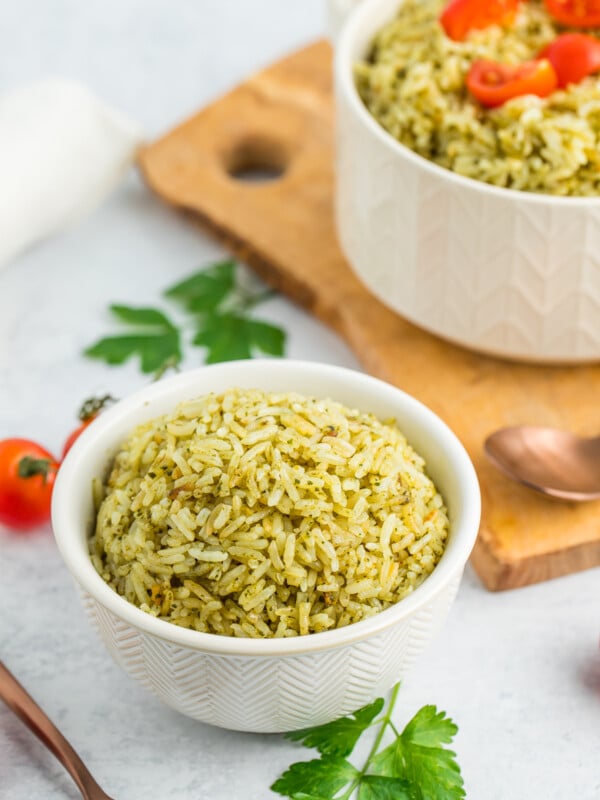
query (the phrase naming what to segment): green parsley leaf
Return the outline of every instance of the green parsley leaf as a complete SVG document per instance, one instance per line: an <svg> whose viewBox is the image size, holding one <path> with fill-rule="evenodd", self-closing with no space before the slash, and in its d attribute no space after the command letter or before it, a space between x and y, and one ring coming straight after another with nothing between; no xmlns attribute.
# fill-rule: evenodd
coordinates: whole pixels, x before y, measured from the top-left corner
<svg viewBox="0 0 600 800"><path fill-rule="evenodd" d="M193 344L206 347L208 351L206 358L206 364L239 359L246 359L251 357L250 343L246 334L246 319L235 314L220 314L216 313L203 318L199 324L197 332L192 341Z"/></svg>
<svg viewBox="0 0 600 800"><path fill-rule="evenodd" d="M153 308L149 308L131 307L123 305L113 304L110 309L114 316L128 324L138 326L152 326L172 330L176 330L172 324L161 311Z"/></svg>
<svg viewBox="0 0 600 800"><path fill-rule="evenodd" d="M227 260L215 264L194 274L185 280L171 287L164 292L165 296L178 300L191 312L206 312L215 310L235 288L236 284L235 267L235 261Z"/></svg>
<svg viewBox="0 0 600 800"><path fill-rule="evenodd" d="M271 324L261 321L251 319L247 321L247 327L253 346L261 352L275 356L283 356L285 348L285 332L280 328Z"/></svg>
<svg viewBox="0 0 600 800"><path fill-rule="evenodd" d="M286 797L296 800L311 798L318 800L331 800L340 789L358 776L358 772L349 762L342 758L329 756L306 762L298 762L291 765L271 787L272 790Z"/></svg>
<svg viewBox="0 0 600 800"><path fill-rule="evenodd" d="M193 344L206 347L208 351L205 363L213 363L232 360L252 358L253 351L258 350L273 355L283 355L285 335L281 329L264 322L247 318L241 314L232 312L218 313L204 315L198 323L197 332L193 340Z"/></svg>
<svg viewBox="0 0 600 800"><path fill-rule="evenodd" d="M405 779L372 775L364 775L362 777L358 794L358 800L415 800L416 795L412 791L411 786Z"/></svg>
<svg viewBox="0 0 600 800"><path fill-rule="evenodd" d="M117 318L126 323L137 328L136 332L103 338L84 351L86 356L103 360L109 364L121 364L137 354L140 358L142 372L151 373L159 371L167 361L175 365L181 361L180 339L178 330L162 312L152 308L137 308L120 305L113 305L109 308Z"/></svg>
<svg viewBox="0 0 600 800"><path fill-rule="evenodd" d="M271 788L294 800L347 800L357 792L358 800L462 800L465 796L462 777L453 752L443 746L451 741L458 729L451 719L432 705L422 707L399 734L391 719L400 686L396 684L392 689L385 713L377 719L384 706L384 701L379 699L348 716L327 724L286 734L287 738L318 749L322 755L320 760L293 764ZM361 734L372 725L378 728L375 741L361 770L356 769L345 759L353 750ZM380 746L386 731L393 731L395 740L381 751ZM344 793L337 794L344 787Z"/></svg>
<svg viewBox="0 0 600 800"><path fill-rule="evenodd" d="M413 789L416 800L459 800L465 797L463 780L453 751L441 746L450 741L456 730L454 723L433 706L425 706L415 715L395 741L375 756L371 763L374 773L390 777L400 777L409 781Z"/></svg>
<svg viewBox="0 0 600 800"><path fill-rule="evenodd" d="M403 734L413 742L428 747L436 747L446 743L450 743L459 730L456 724L442 711L438 712L437 708L433 705L426 705L419 710L405 728Z"/></svg>
<svg viewBox="0 0 600 800"><path fill-rule="evenodd" d="M344 757L349 755L353 750L360 736L381 711L384 705L383 697L353 713L351 717L344 717L323 725L287 733L285 738L300 742L307 747L316 748L321 754Z"/></svg>
<svg viewBox="0 0 600 800"><path fill-rule="evenodd" d="M165 290L164 295L179 302L192 317L196 329L192 344L207 348L205 362L210 363L249 358L258 353L283 357L285 349L285 332L277 326L249 316L251 309L274 294L270 290L253 293L239 284L236 263L230 259L216 263ZM110 310L122 322L134 328L131 332L103 338L85 350L84 355L103 360L109 364L122 364L135 355L139 355L142 372L154 374L156 379L169 369L177 367L181 360L182 332L159 309L112 305Z"/></svg>

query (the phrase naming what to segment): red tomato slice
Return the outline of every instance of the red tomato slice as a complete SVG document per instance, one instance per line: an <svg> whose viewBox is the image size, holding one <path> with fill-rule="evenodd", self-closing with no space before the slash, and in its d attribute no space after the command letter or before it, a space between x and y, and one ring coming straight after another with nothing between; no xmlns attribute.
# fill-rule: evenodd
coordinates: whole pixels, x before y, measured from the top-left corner
<svg viewBox="0 0 600 800"><path fill-rule="evenodd" d="M555 20L565 25L581 27L600 27L600 0L545 0L545 5L548 12Z"/></svg>
<svg viewBox="0 0 600 800"><path fill-rule="evenodd" d="M545 97L557 88L557 75L550 61L546 59L526 62L518 65L506 65L487 60L478 60L473 63L467 77L467 86L472 95L483 105L487 107L496 107L515 97L530 94Z"/></svg>
<svg viewBox="0 0 600 800"><path fill-rule="evenodd" d="M511 23L519 6L519 0L450 0L442 12L439 19L448 37L458 41L462 41L472 29L482 29L494 24L506 25Z"/></svg>
<svg viewBox="0 0 600 800"><path fill-rule="evenodd" d="M541 58L549 59L556 72L559 87L563 88L570 84L577 84L586 77L600 70L600 41L593 37L579 33L567 33L559 36L552 42L539 54Z"/></svg>

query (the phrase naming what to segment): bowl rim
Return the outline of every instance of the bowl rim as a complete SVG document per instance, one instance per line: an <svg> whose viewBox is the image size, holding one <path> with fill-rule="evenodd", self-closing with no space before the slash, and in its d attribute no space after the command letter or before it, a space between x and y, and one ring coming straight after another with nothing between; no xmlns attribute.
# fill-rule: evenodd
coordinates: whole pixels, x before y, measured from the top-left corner
<svg viewBox="0 0 600 800"><path fill-rule="evenodd" d="M58 472L52 499L52 526L59 551L70 573L83 591L119 619L142 632L179 646L215 655L266 657L305 654L345 646L373 636L405 619L428 603L461 573L474 545L480 522L481 498L475 469L465 449L451 429L432 411L418 400L392 385L361 372L337 366L297 360L254 359L206 366L184 372L149 385L119 401L88 426L73 446ZM182 628L173 623L153 617L128 601L109 586L95 570L86 547L87 537L82 537L75 504L69 501L80 480L80 470L106 449L105 435L129 417L132 429L136 423L134 416L141 406L167 398L175 405L183 399L182 390L194 387L197 394L198 380L219 372L234 371L243 364L245 370L260 372L265 369L308 370L316 377L321 375L354 381L373 394L386 393L396 401L399 412L405 411L407 418L419 420L416 426L437 442L445 460L449 462L457 477L459 515L452 530L453 547L447 549L430 576L409 595L391 607L368 618L341 628L289 638L256 639L231 637Z"/></svg>
<svg viewBox="0 0 600 800"><path fill-rule="evenodd" d="M382 9L390 9L389 20L393 18L393 10L400 7L404 0L362 0L350 13L346 19L336 42L334 58L334 73L336 92L341 94L362 126L396 158L400 157L439 180L445 180L464 190L480 192L499 199L516 200L533 205L564 207L596 206L600 200L600 195L591 197L554 195L500 187L463 175L441 166L420 155L393 137L370 113L360 98L353 77L353 53L357 38L364 37L366 30L371 38L384 23L374 23L373 18Z"/></svg>

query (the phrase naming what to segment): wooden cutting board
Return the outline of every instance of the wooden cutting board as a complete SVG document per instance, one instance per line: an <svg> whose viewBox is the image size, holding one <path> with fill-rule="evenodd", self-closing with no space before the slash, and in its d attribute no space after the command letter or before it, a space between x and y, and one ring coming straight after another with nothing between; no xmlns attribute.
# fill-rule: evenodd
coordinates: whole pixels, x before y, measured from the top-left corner
<svg viewBox="0 0 600 800"><path fill-rule="evenodd" d="M336 238L333 208L333 124L330 46L320 41L258 74L140 153L139 163L146 181L164 200L191 215L267 281L341 333L369 372L402 388L433 408L461 438L476 465L483 494L483 523L471 561L487 588L498 590L525 585L600 564L600 503L574 504L549 500L506 479L487 462L481 447L486 436L499 426L529 423L560 426L581 434L595 434L599 430L600 366L554 367L523 365L478 355L447 343L416 328L385 307L362 286L343 257ZM260 184L245 182L234 177L251 167L266 167L282 173L278 179Z"/></svg>

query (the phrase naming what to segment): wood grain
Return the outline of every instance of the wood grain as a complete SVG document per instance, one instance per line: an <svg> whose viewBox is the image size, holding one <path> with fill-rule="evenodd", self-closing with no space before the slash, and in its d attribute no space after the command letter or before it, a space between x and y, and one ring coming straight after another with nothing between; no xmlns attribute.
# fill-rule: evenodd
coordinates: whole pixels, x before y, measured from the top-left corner
<svg viewBox="0 0 600 800"><path fill-rule="evenodd" d="M487 588L497 590L525 585L600 564L600 503L574 504L549 500L505 479L485 459L481 445L488 434L500 426L527 423L560 426L581 434L595 434L599 428L600 366L553 367L518 364L478 355L440 340L407 323L373 297L356 278L344 258L336 239L333 205L333 120L331 86L331 50L325 42L318 42L258 74L140 153L139 164L146 181L164 200L191 215L269 282L342 334L368 371L411 393L431 407L454 429L469 451L478 472L483 496L483 522L472 561ZM282 170L281 178L265 184L243 183L232 176L248 166L271 166Z"/></svg>

